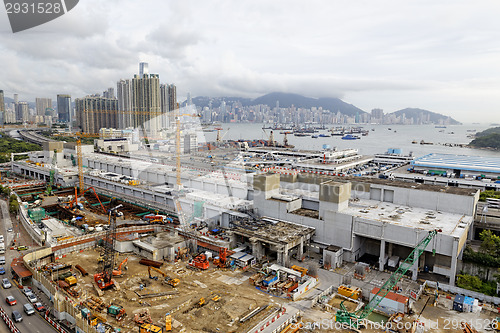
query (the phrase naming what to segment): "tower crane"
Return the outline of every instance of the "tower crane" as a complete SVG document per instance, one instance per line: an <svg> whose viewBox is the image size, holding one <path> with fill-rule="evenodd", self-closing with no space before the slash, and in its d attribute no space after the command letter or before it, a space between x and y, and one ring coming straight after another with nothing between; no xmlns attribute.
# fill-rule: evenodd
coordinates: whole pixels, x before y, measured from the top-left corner
<svg viewBox="0 0 500 333"><path fill-rule="evenodd" d="M346 324L351 327L357 328L359 324L363 319L367 318L370 314L396 285L400 281L403 276L418 260L431 240L442 230L434 230L429 232L427 236L421 241L417 245L410 254L399 267L383 285L370 301L366 305L366 306L354 312L349 312L342 302L340 306L342 308L337 311L335 319L338 322ZM435 253L435 249L433 249L433 254Z"/></svg>
<svg viewBox="0 0 500 333"><path fill-rule="evenodd" d="M113 277L113 273L115 261L115 256L116 252L115 248L116 232L116 218L124 214L117 210L123 206L121 204L113 208L108 211L108 217L110 226L107 232L103 241L103 249L101 254L102 262L100 263L99 272L94 275L94 280L98 287L102 290L107 289L111 287L115 284L112 278Z"/></svg>

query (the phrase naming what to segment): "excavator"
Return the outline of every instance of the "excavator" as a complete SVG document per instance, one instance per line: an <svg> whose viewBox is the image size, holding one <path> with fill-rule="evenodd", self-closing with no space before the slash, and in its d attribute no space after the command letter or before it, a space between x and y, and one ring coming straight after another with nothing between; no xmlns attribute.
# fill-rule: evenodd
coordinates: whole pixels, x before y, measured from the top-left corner
<svg viewBox="0 0 500 333"><path fill-rule="evenodd" d="M152 266L148 266L148 274L150 279L154 279L156 278L152 276L151 271L152 270L156 271L164 277L164 281L169 285L173 287L176 287L180 282L180 280L176 278L172 278L170 277L165 273L159 269L155 267Z"/></svg>
<svg viewBox="0 0 500 333"><path fill-rule="evenodd" d="M125 265L127 263L128 259L128 257L121 262L117 269L112 271L112 275L115 276L121 276L123 274L122 269L122 265ZM126 266L123 268L126 269Z"/></svg>
<svg viewBox="0 0 500 333"><path fill-rule="evenodd" d="M224 247L220 247L222 248L219 248L219 259L214 259L214 261L213 262L216 267L221 268L227 268L231 266L231 262L228 259L228 255L227 251L228 249Z"/></svg>

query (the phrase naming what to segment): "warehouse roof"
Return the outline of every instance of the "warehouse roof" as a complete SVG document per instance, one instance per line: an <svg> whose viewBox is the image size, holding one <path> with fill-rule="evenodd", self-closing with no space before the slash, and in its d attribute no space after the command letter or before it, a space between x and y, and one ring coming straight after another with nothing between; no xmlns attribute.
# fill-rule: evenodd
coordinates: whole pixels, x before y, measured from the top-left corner
<svg viewBox="0 0 500 333"><path fill-rule="evenodd" d="M486 156L452 155L454 154L439 154L433 153L417 158L410 163L414 166L434 168L447 169L453 169L466 170L480 172L500 173L500 157Z"/></svg>

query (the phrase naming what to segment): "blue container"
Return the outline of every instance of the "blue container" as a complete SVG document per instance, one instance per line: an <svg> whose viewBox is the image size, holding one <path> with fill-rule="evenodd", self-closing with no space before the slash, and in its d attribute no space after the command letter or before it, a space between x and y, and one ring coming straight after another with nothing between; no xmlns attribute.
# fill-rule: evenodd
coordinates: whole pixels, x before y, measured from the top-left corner
<svg viewBox="0 0 500 333"><path fill-rule="evenodd" d="M464 310L464 302L465 296L461 295L456 295L456 296L453 302L453 309L456 311L463 312Z"/></svg>
<svg viewBox="0 0 500 333"><path fill-rule="evenodd" d="M472 312L473 308L474 300L474 298L466 296L464 297L463 308L463 312Z"/></svg>

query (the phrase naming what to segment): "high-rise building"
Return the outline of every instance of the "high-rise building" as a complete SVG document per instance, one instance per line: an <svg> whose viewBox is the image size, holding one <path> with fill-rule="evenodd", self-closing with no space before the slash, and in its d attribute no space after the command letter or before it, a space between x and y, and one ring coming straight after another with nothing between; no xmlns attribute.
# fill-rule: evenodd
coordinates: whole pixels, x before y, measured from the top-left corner
<svg viewBox="0 0 500 333"><path fill-rule="evenodd" d="M177 107L177 103L176 86L173 84L169 84L171 85L168 85L169 106L169 110L175 110Z"/></svg>
<svg viewBox="0 0 500 333"><path fill-rule="evenodd" d="M140 62L139 65L139 75L141 78L145 75L149 75L149 68L148 63L144 62Z"/></svg>
<svg viewBox="0 0 500 333"><path fill-rule="evenodd" d="M187 96L187 103L188 107L190 105L192 105L192 100L191 95L188 91Z"/></svg>
<svg viewBox="0 0 500 333"><path fill-rule="evenodd" d="M52 100L49 98L36 98L36 114L40 116L45 116L46 114L47 109L52 109Z"/></svg>
<svg viewBox="0 0 500 333"><path fill-rule="evenodd" d="M18 102L16 105L16 121L19 122L28 122L29 118L29 107L27 102Z"/></svg>
<svg viewBox="0 0 500 333"><path fill-rule="evenodd" d="M116 99L105 98L98 95L86 96L88 97L80 98L75 100L77 122L77 126L79 126L83 132L97 134L101 128L117 128L118 118L117 114L118 106L118 100Z"/></svg>
<svg viewBox="0 0 500 333"><path fill-rule="evenodd" d="M135 75L131 82L132 96L132 110L134 123L132 127L137 128L141 128L146 131L148 135L157 136L162 126L160 114L161 116L160 89L159 74L144 74L144 76Z"/></svg>
<svg viewBox="0 0 500 333"><path fill-rule="evenodd" d="M133 116L131 111L132 109L132 99L131 80L123 80L123 79L117 82L118 113L118 129L124 129L133 126Z"/></svg>
<svg viewBox="0 0 500 333"><path fill-rule="evenodd" d="M71 95L60 94L58 95L57 96L57 105L58 121L63 123L67 123L71 122Z"/></svg>
<svg viewBox="0 0 500 333"><path fill-rule="evenodd" d="M5 123L5 109L4 94L3 90L0 90L0 125L4 125Z"/></svg>
<svg viewBox="0 0 500 333"><path fill-rule="evenodd" d="M14 102L14 104L18 104L19 103L18 94L14 94L13 96Z"/></svg>
<svg viewBox="0 0 500 333"><path fill-rule="evenodd" d="M105 98L109 98L111 99L115 98L114 88L111 87L107 89L107 90L103 92L103 97Z"/></svg>

